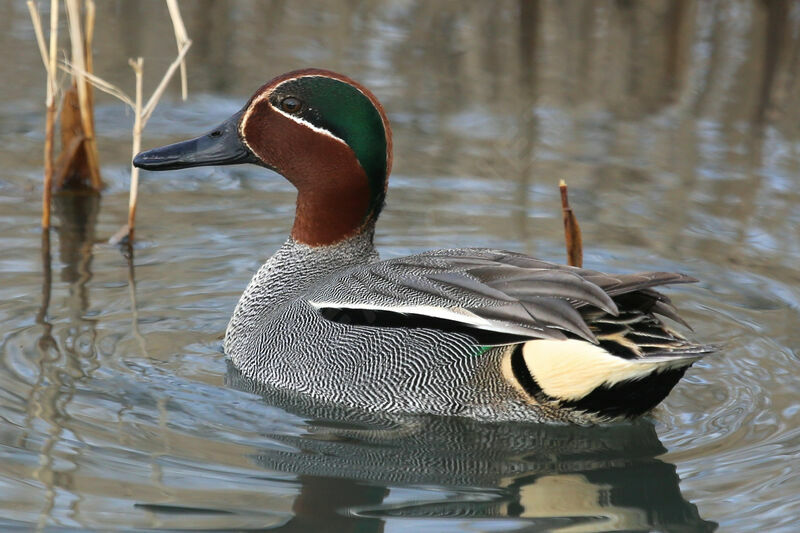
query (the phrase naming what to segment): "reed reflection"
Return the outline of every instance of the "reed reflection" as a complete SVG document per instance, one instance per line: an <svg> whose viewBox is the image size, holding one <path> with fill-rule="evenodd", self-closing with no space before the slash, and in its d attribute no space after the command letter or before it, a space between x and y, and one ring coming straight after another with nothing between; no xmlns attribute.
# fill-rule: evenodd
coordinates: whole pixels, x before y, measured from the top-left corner
<svg viewBox="0 0 800 533"><path fill-rule="evenodd" d="M49 522L59 488L69 487L74 483L73 476L78 467L73 463L67 468L56 466L55 451L61 441L69 416L67 409L75 394L75 381L89 375L99 366L94 346L95 334L95 321L86 318L89 302L87 284L91 278L92 249L95 237L95 226L100 203L99 196L93 194L67 193L54 197L55 214L58 218L59 258L62 264L61 280L69 284L67 303L69 311L69 325L54 335L53 326L49 319L52 288L52 265L50 231L44 230L42 236L42 303L35 320L42 328L42 333L37 341L38 371L25 403L27 414L26 428L36 427L32 420L38 418L47 422L46 437L39 447L39 464L30 475L45 487L39 522L43 525ZM26 447L25 441L32 436L26 433L19 447Z"/></svg>

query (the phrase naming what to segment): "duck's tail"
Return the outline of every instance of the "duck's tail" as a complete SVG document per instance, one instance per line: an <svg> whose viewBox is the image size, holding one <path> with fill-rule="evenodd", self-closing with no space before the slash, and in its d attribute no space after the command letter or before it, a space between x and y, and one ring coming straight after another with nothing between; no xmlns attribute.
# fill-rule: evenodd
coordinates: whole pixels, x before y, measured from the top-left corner
<svg viewBox="0 0 800 533"><path fill-rule="evenodd" d="M635 357L626 358L612 352L603 341L599 345L577 339L559 340L532 340L516 346L511 356L512 371L522 387L541 404L550 405L559 409L567 409L584 412L600 420L636 417L649 411L664 399L692 364L706 354L714 351L714 347L691 344L683 339L672 350L654 351Z"/></svg>

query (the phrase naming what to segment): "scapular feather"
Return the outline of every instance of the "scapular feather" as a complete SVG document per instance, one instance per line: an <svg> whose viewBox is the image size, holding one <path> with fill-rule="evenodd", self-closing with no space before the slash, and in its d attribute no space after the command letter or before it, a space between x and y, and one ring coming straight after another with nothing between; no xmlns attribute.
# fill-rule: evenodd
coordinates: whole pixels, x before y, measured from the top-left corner
<svg viewBox="0 0 800 533"><path fill-rule="evenodd" d="M338 309L363 308L363 300L350 294L364 294L365 287L378 299L368 307L385 312L404 314L403 309L414 308L413 325L423 323L416 315L430 309L434 317L463 322L463 328L485 331L489 330L531 338L557 338L566 336L614 346L607 330L610 325L620 326L627 321L638 321L657 312L684 325L668 298L651 288L659 285L692 282L693 278L680 274L657 272L611 275L591 270L549 263L519 254L497 250L467 249L432 252L365 265L346 273L337 280L342 290L331 291L333 296L324 306ZM613 350L626 358L653 351L655 347L631 350L633 340L623 337L624 344ZM392 317L386 321L398 326L403 323L402 317ZM473 318L459 314L458 310L468 310ZM633 316L625 311L638 310L640 315ZM597 338L605 333L606 339Z"/></svg>

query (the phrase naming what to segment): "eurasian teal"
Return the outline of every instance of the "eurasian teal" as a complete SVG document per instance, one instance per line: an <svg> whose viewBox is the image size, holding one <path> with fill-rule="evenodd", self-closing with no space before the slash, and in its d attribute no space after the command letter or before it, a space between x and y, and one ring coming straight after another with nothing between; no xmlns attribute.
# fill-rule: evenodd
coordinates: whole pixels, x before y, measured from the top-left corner
<svg viewBox="0 0 800 533"><path fill-rule="evenodd" d="M481 248L447 249L380 261L373 243L374 226L383 206L392 158L392 140L388 120L377 98L361 84L329 70L309 69L282 74L261 87L238 113L204 136L137 154L133 164L146 170L166 170L208 165L252 163L275 170L298 189L296 216L290 237L256 273L239 301L225 334L224 351L245 376L269 386L331 402L370 410L455 415L494 420L566 421L588 423L643 415L663 400L692 364L713 348L689 342L655 315L682 322L668 298L653 290L655 286L696 281L686 275L658 272L613 275L545 262L514 252Z"/></svg>

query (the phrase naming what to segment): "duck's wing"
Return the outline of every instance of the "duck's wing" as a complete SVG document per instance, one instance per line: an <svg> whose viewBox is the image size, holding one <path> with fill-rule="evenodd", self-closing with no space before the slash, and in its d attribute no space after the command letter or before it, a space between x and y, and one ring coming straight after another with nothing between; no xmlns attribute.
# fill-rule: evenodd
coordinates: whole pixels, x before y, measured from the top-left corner
<svg viewBox="0 0 800 533"><path fill-rule="evenodd" d="M326 280L309 293L309 303L327 319L339 322L388 327L429 327L485 334L491 332L496 334L496 345L534 338L561 339L579 337L594 343L599 342L584 318L589 311L600 311L616 317L620 311L617 300L649 313L658 313L682 322L667 298L651 288L662 285L697 281L683 274L656 272L614 275L541 261L522 254L499 250L481 249L452 249L392 259L352 268Z"/></svg>

